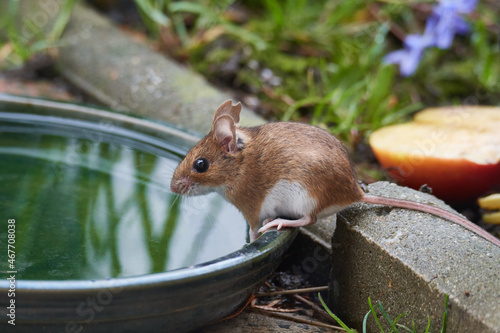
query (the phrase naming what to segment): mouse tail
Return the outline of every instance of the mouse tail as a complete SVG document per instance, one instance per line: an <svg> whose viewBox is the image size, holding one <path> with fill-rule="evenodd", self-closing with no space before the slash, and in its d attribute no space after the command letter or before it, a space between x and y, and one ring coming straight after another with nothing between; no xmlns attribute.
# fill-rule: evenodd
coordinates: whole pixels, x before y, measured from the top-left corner
<svg viewBox="0 0 500 333"><path fill-rule="evenodd" d="M500 247L500 239L492 235L485 230L474 223L456 213L434 206L413 201L402 199L391 198L365 194L360 201L365 203L383 205L401 208L411 209L431 214L454 222L475 233L483 238Z"/></svg>

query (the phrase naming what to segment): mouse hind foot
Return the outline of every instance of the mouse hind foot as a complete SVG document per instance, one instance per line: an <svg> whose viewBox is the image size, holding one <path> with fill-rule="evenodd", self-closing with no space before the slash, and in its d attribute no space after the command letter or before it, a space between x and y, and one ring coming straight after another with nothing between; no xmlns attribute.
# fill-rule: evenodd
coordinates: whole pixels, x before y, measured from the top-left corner
<svg viewBox="0 0 500 333"><path fill-rule="evenodd" d="M284 227L300 227L305 226L316 223L316 219L315 219L310 216L305 216L301 218L296 220L290 220L279 218L275 219L271 221L268 219L264 221L265 225L258 230L259 233L263 233L272 228L275 227L279 230Z"/></svg>

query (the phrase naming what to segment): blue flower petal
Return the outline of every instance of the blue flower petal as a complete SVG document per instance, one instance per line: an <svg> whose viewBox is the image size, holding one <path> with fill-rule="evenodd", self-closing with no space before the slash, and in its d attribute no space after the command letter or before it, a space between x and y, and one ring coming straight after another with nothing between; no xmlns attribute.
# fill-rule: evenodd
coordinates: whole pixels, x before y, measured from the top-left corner
<svg viewBox="0 0 500 333"><path fill-rule="evenodd" d="M447 49L451 46L455 33L454 22L455 12L451 10L439 10L438 5L434 13L434 14L439 16L439 19L435 28L434 33L436 44L436 46L443 49Z"/></svg>
<svg viewBox="0 0 500 333"><path fill-rule="evenodd" d="M402 76L408 76L413 74L418 67L419 62L422 54L421 52L412 51L408 49L403 49L401 50L393 51L385 56L383 60L385 64L397 64L400 68L400 72Z"/></svg>
<svg viewBox="0 0 500 333"><path fill-rule="evenodd" d="M464 34L468 33L470 30L469 24L463 19L461 17L460 19L455 21L455 27L456 33L464 35L462 34Z"/></svg>
<svg viewBox="0 0 500 333"><path fill-rule="evenodd" d="M408 51L403 49L399 50L388 53L383 59L384 64L399 64L405 60L408 56Z"/></svg>
<svg viewBox="0 0 500 333"><path fill-rule="evenodd" d="M459 13L464 14L468 14L472 13L475 9L477 5L478 1L476 0L460 0L462 1L457 1L457 9Z"/></svg>
<svg viewBox="0 0 500 333"><path fill-rule="evenodd" d="M427 35L409 34L405 39L404 43L406 47L414 51L422 52L424 49L434 45L435 43L434 37L431 35Z"/></svg>
<svg viewBox="0 0 500 333"><path fill-rule="evenodd" d="M439 3L433 9L432 13L426 21L425 33L422 35L411 34L406 37L404 41L405 49L392 52L386 55L383 60L385 63L398 64L400 68L401 75L406 76L413 74L417 68L422 56L423 51L429 47L436 46L442 49L447 49L451 47L454 37L456 33L463 34L469 31L469 25L461 16L461 14L468 14L475 10L478 0L439 0Z"/></svg>

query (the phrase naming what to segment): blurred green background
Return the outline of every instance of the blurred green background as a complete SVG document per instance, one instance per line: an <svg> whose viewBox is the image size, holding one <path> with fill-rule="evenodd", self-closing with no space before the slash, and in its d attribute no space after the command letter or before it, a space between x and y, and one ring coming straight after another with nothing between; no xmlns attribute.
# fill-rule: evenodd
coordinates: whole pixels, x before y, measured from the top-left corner
<svg viewBox="0 0 500 333"><path fill-rule="evenodd" d="M347 1L333 0L310 1L298 0L219 1L211 0L177 1L161 0L139 0L131 1L95 0L88 2L121 24L145 34L164 53L199 72L215 85L232 90L234 94L268 119L301 120L328 129L354 148L372 131L382 126L408 119L408 114L427 106L462 104L477 104L496 105L500 103L498 25L500 17L500 4L493 0L480 2L473 13L464 17L470 23L470 33L456 37L450 49L429 48L424 53L417 71L411 76L402 78L396 65L385 65L382 58L390 52L401 48L406 34L423 34L426 22L436 1L362 0ZM6 71L20 67L37 53L56 48L75 1L65 1L54 28L48 32L37 31L34 25L30 40L22 39L13 21L19 2L10 0L7 11L0 14L0 69Z"/></svg>

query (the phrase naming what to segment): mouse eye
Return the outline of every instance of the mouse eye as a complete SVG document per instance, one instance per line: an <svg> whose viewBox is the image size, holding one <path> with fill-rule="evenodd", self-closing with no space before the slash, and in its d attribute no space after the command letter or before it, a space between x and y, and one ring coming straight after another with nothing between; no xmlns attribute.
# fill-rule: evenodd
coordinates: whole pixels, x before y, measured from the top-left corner
<svg viewBox="0 0 500 333"><path fill-rule="evenodd" d="M193 167L198 173L203 173L207 171L209 167L209 162L204 158L199 158L194 162Z"/></svg>

